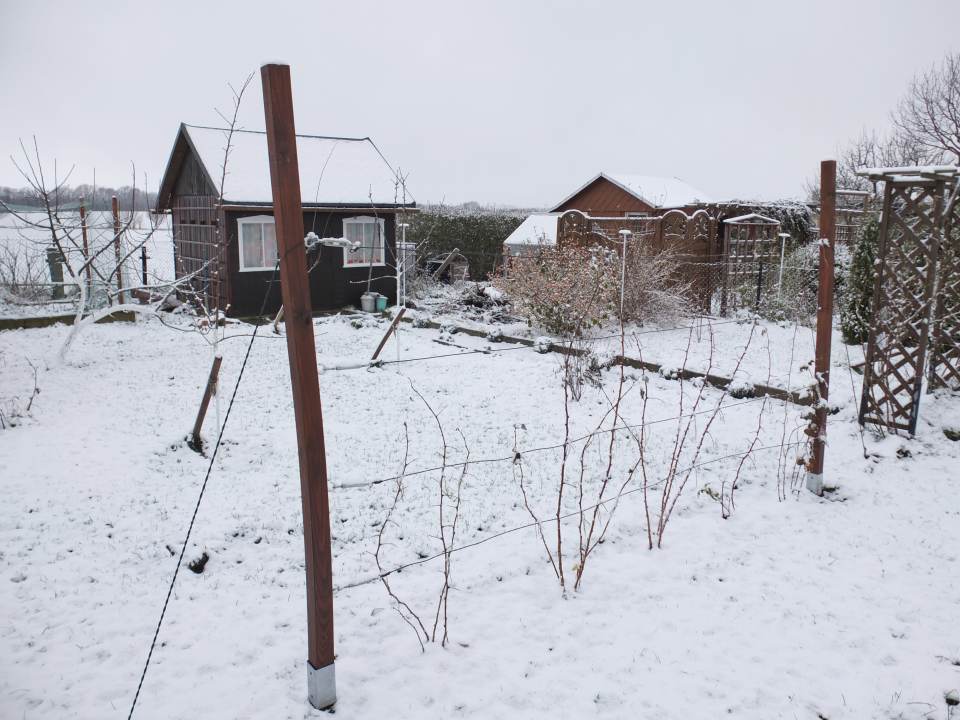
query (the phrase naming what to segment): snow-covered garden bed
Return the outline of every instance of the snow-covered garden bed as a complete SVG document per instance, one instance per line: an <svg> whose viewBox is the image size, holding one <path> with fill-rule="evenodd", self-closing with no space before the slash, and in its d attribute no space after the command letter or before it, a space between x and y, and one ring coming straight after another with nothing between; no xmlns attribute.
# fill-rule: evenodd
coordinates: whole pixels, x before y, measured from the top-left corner
<svg viewBox="0 0 960 720"><path fill-rule="evenodd" d="M805 408L758 398L735 399L711 388L627 369L621 423L646 426L646 472L652 484L668 474L679 423L701 434L711 414L689 415L698 395L704 411L719 407L660 549L649 550L633 431L618 431L610 475L625 487L603 542L591 555L579 590L562 592L530 513L548 521L555 509L566 420L560 356L474 337L403 325L381 354L390 363L378 368L324 372L321 376L331 487L339 715L348 718L552 717L947 718L944 693L960 685L958 444L943 429L960 426L960 401L948 395L924 396L917 438L862 438L855 420L859 377L849 374L843 346L835 343L827 474L839 489L820 499L799 488L795 460L802 447ZM207 463L185 444L211 363L211 349L198 335L175 332L155 321L92 327L78 337L66 366L51 364L68 328L0 332L0 401L18 406L17 423L0 432L0 716L20 718L114 717L127 713ZM265 327L254 346L186 557L210 556L202 573L181 572L137 708L136 718L302 718L314 715L305 701L305 607L298 469L285 341ZM712 366L708 330L640 334L642 359L736 375L738 386L767 381L798 388L813 351L809 330L725 322L714 327ZM450 556L449 644L421 643L377 578L375 550L407 456L403 492L380 544L383 568L419 562L389 577L392 590L430 626L444 579L437 516L438 472L415 472L438 465L441 446L433 411L445 430L452 462L467 458L455 546L471 546ZM369 357L388 324L383 319L335 317L316 320L318 362L327 366ZM600 370L569 409L569 437L593 433L617 392L619 369ZM249 338L249 325L226 330L220 395L206 422L208 440L223 417ZM609 458L607 434L583 452L588 502ZM582 442L574 448L565 509L575 512ZM724 520L720 502L739 471L735 506ZM565 541L577 546L577 514L563 521ZM564 568L571 578L579 558L569 544ZM694 460L688 445L677 464ZM557 525L546 524L548 548ZM751 442L757 450L738 468Z"/></svg>

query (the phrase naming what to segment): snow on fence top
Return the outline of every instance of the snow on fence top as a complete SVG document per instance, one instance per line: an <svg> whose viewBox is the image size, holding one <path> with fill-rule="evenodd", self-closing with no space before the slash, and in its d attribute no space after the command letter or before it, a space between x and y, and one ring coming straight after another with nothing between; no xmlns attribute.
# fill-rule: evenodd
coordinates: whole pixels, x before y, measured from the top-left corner
<svg viewBox="0 0 960 720"><path fill-rule="evenodd" d="M297 148L303 205L390 205L414 202L408 190L405 196L399 177L370 138L349 138L297 135ZM222 201L233 204L272 204L273 200L267 147L266 133L258 131L236 130L232 136ZM215 187L219 188L223 168L228 129L183 125L182 129Z"/></svg>
<svg viewBox="0 0 960 720"><path fill-rule="evenodd" d="M779 225L781 221L756 213L750 213L726 219L721 222L728 224L775 224Z"/></svg>

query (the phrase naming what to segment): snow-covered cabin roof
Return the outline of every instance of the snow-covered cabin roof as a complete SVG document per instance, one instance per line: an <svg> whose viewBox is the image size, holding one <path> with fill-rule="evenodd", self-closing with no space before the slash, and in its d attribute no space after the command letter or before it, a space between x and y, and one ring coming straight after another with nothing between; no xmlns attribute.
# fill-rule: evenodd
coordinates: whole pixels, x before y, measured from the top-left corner
<svg viewBox="0 0 960 720"><path fill-rule="evenodd" d="M404 192L399 177L370 137L355 138L303 135L297 134L297 150L303 206L389 207L416 204L408 189ZM273 200L265 131L235 130L230 141L230 151L224 179L222 203L236 205L272 205ZM182 124L165 172L158 197L158 208L169 208L179 174L188 150L195 154L214 194L218 194L223 170L228 133L226 129Z"/></svg>
<svg viewBox="0 0 960 720"><path fill-rule="evenodd" d="M536 213L528 216L507 238L503 244L507 246L534 246L538 245L549 246L556 246L557 230L557 220L561 213Z"/></svg>
<svg viewBox="0 0 960 720"><path fill-rule="evenodd" d="M600 172L586 183L554 206L554 209L559 208L582 191L601 178L605 179L652 207L659 208L672 208L713 201L709 195L678 178L663 177L632 174Z"/></svg>

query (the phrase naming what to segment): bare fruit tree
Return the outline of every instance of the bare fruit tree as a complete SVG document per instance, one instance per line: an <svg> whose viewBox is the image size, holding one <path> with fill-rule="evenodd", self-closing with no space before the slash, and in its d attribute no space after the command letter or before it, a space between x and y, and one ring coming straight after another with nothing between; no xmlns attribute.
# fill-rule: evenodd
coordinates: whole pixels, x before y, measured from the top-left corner
<svg viewBox="0 0 960 720"><path fill-rule="evenodd" d="M53 283L62 299L73 304L75 318L58 352L59 361L65 360L70 348L81 331L111 315L125 313L163 318L161 311L189 312L193 317L193 328L206 337L217 354L223 309L209 306L207 295L200 280L208 269L222 273L223 268L211 266L212 260L194 271L173 278L132 272L131 266L149 242L173 242L151 212L119 211L119 198L112 218L102 212L86 214L81 203L80 213L65 199L71 196L67 189L72 169L60 178L56 161L45 164L35 137L30 148L20 142L21 157L10 159L26 183L31 203L36 209L28 212L0 201L0 208L13 223L19 237L14 247L3 247L0 256L0 283L6 295L15 295L18 302L37 299L37 288L52 285L41 282L44 278L40 259L44 253L63 269L63 281ZM232 87L233 107L231 116L220 113L227 123L220 187L221 193L226 176L241 99L252 78L252 73L237 90ZM148 196L145 178L143 190L138 188L135 168L128 206L136 207L137 195ZM217 243L223 243L218 226Z"/></svg>
<svg viewBox="0 0 960 720"><path fill-rule="evenodd" d="M189 278L151 283L147 277L137 283L129 282L131 275L124 275L125 266L157 233L158 227L151 216L146 228L138 227L132 212L113 222L106 241L91 243L87 233L89 229L86 218L65 207L61 200L61 192L69 179L70 172L60 179L54 162L52 175L45 166L35 137L30 151L21 141L22 159L13 163L30 188L38 212L27 213L0 203L0 207L19 223L20 236L28 243L53 252L65 273L63 287L74 291L75 319L58 353L59 360L64 360L74 340L82 329L114 313L127 312L153 315L180 302L174 299L178 290L188 284ZM95 308L92 301L95 287L99 292L103 303ZM142 302L126 302L131 297L141 296Z"/></svg>

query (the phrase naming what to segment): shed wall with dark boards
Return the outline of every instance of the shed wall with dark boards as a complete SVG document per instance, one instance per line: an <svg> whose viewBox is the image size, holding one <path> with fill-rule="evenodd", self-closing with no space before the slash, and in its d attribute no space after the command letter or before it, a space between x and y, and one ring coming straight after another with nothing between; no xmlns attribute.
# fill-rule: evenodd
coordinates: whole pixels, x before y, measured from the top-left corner
<svg viewBox="0 0 960 720"><path fill-rule="evenodd" d="M395 217L393 213L376 214L384 221L385 266L343 267L344 250L336 247L323 247L308 254L311 300L314 310L336 309L348 306L360 307L360 297L367 289L368 274L370 278L370 289L387 296L390 304L396 301L395 255L396 251ZM281 305L281 288L279 274L270 287L271 271L240 271L238 222L240 218L273 214L270 209L253 209L235 210L227 206L225 210L227 265L231 298L228 314L237 317L253 316L259 314L266 291L270 288L265 310L269 314L275 313ZM373 211L366 209L357 211L324 210L304 210L304 230L314 232L321 237L343 237L343 220L354 217L375 215Z"/></svg>

